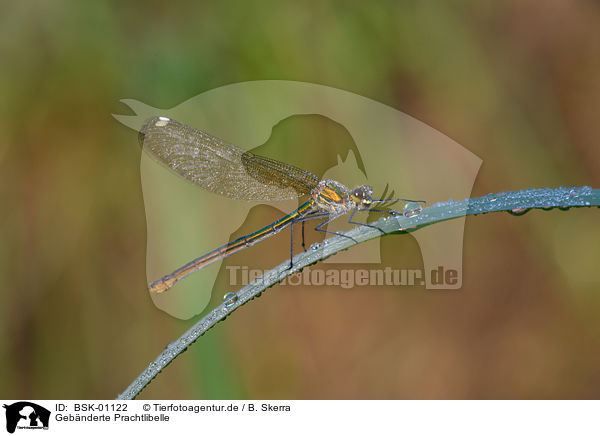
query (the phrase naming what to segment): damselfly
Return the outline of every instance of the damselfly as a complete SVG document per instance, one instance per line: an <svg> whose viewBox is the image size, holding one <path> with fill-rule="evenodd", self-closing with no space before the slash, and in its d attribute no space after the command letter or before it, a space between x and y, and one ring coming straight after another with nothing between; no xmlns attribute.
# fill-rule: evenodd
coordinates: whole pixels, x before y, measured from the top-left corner
<svg viewBox="0 0 600 436"><path fill-rule="evenodd" d="M372 199L372 187L365 185L359 186L351 190L336 181L328 179L321 180L309 171L243 150L203 132L166 117L153 117L145 122L139 133L140 144L154 159L193 183L211 192L237 200L260 201L277 201L308 196L307 200L291 213L253 233L246 235L205 254L151 283L148 290L157 293L164 292L189 274L273 235L290 225L293 242L293 224L314 219L324 219L314 229L347 237L343 234L322 229L326 224L350 212L349 223L373 227L375 226L352 221L356 211L370 211L396 213L395 211L375 209L373 205L379 203L401 201L422 202L418 200L398 199ZM292 248L290 248L290 268L292 265Z"/></svg>

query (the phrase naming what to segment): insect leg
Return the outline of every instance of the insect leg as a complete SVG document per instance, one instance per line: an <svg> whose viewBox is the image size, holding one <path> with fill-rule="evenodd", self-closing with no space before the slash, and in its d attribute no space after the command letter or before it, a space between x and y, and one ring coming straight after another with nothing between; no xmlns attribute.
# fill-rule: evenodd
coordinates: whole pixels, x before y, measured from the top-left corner
<svg viewBox="0 0 600 436"><path fill-rule="evenodd" d="M338 214L336 215L330 216L327 220L320 223L315 227L315 230L320 231L327 233L334 234L338 236L341 236L350 239L356 243L359 243L355 239L351 237L338 232L334 232L322 229L321 227L333 221L339 217L344 214Z"/></svg>

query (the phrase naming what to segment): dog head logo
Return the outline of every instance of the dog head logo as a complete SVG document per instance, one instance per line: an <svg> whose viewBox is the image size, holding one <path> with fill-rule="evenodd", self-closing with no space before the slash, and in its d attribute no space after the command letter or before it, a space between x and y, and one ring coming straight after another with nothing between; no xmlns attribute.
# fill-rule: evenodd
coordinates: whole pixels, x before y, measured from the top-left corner
<svg viewBox="0 0 600 436"><path fill-rule="evenodd" d="M6 428L9 433L14 433L15 429L48 429L50 416L51 412L43 407L31 402L21 401L23 402L17 402L10 405L4 405L6 416Z"/></svg>
<svg viewBox="0 0 600 436"><path fill-rule="evenodd" d="M341 159L323 174L332 177L347 186L365 183L373 187L374 195L425 200L430 205L453 198L459 200L469 197L482 160L471 152L429 126L393 108L349 92L315 84L286 81L257 81L233 84L205 92L169 109L157 109L135 100L121 100L134 111L136 115L114 115L117 120L137 131L148 118L162 116L177 120L245 150L252 150L268 141L278 123L296 116L313 115L324 117L345 128L352 143L353 153L341 151ZM149 283L176 269L187 262L224 244L243 222L253 205L248 202L234 201L200 189L153 161L142 152L141 175L147 222L147 271ZM420 229L412 234L419 244L423 260L425 289L459 289L462 285L462 248L465 217ZM177 292L167 292L151 296L157 306L176 317L186 319L200 313L208 304L222 263L216 261L197 274L192 274L177 284ZM329 263L370 263L379 261L379 238L358 250L332 257ZM456 271L457 279L452 283L439 283L431 277L439 268ZM313 151L307 146L299 150L286 149L284 154L311 153L314 160L321 160L335 149ZM268 203L286 214L299 207L296 200Z"/></svg>

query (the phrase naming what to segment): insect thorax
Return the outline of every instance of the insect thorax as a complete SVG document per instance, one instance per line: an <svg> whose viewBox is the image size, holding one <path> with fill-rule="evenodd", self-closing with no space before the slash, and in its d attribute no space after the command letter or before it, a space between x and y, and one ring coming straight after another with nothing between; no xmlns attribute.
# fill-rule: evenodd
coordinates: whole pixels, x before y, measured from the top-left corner
<svg viewBox="0 0 600 436"><path fill-rule="evenodd" d="M350 200L350 193L349 189L340 183L334 180L327 179L320 181L317 188L313 189L312 194L315 203L320 209L328 211L335 214L348 212L350 210L354 207L354 203Z"/></svg>

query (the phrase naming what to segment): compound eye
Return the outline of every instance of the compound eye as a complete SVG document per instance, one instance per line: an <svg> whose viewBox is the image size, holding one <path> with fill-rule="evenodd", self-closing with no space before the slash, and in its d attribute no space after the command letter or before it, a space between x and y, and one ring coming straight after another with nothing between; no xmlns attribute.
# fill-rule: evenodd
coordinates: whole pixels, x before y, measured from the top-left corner
<svg viewBox="0 0 600 436"><path fill-rule="evenodd" d="M360 200L363 200L365 196L365 194L363 190L359 188L355 188L352 192L352 196Z"/></svg>

